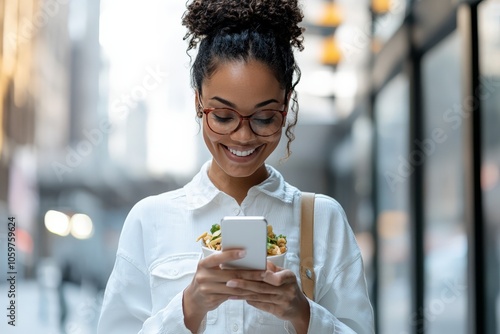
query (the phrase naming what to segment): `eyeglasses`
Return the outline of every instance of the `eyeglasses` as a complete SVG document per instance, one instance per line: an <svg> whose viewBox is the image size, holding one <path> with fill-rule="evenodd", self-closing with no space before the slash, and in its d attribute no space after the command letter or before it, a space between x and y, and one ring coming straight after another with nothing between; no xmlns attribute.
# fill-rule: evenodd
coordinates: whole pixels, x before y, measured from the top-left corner
<svg viewBox="0 0 500 334"><path fill-rule="evenodd" d="M200 110L205 114L208 127L214 132L221 135L231 134L241 127L243 120L248 120L251 129L253 133L259 136L266 137L274 135L280 130L284 123L287 112L284 105L281 110L269 109L260 110L248 116L243 116L235 110L230 108L204 108L200 101Z"/></svg>

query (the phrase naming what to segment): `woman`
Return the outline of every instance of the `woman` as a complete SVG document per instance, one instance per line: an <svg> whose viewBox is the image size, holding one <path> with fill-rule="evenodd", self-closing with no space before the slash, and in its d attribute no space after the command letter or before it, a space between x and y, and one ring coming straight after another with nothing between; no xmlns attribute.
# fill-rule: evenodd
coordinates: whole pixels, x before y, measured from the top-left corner
<svg viewBox="0 0 500 334"><path fill-rule="evenodd" d="M302 29L297 25L303 17L296 0L195 0L188 7L182 23L188 28L189 50L200 46L192 68L192 81L195 91L194 106L202 124L204 140L213 157L189 183L181 189L146 198L134 206L127 218L121 236L115 265L107 286L99 326L99 333L295 333L373 333L373 315L367 293L360 252L342 209L336 201L324 195L316 195L315 207L314 250L316 284L314 301L308 299L301 290L298 275L299 261L300 191L284 181L281 174L264 162L276 148L284 131L288 139L287 152L293 137L292 129L297 119L297 105L294 89L301 74L294 60L293 48L302 49ZM243 250L223 251L203 259L196 238L227 215L265 216L277 232L286 235L288 240L284 269L269 263L265 271L236 270L220 269L226 262L246 256Z"/></svg>

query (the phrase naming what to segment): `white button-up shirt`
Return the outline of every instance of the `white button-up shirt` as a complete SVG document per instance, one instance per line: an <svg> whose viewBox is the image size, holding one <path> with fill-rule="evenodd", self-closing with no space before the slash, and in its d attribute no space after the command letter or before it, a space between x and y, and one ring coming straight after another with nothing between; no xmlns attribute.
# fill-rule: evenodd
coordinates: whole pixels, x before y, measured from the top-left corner
<svg viewBox="0 0 500 334"><path fill-rule="evenodd" d="M153 333L176 334L191 333L184 324L182 300L183 291L191 282L201 256L201 243L194 240L223 217L233 215L264 216L276 232L287 236L287 251L284 267L294 271L300 284L299 267L300 191L284 181L283 176L270 166L266 166L270 175L263 183L251 188L241 206L231 197L217 189L208 177L208 161L191 182L180 189L143 199L133 207L124 224L117 252L115 264L107 285L97 332L102 334ZM308 333L315 334L342 333L373 333L373 314L368 295L360 252L343 210L336 200L317 193L314 210L314 266L316 277L314 301L310 301L310 320ZM228 300L206 315L198 333L249 333L264 334L295 333L291 323L259 310L240 300Z"/></svg>

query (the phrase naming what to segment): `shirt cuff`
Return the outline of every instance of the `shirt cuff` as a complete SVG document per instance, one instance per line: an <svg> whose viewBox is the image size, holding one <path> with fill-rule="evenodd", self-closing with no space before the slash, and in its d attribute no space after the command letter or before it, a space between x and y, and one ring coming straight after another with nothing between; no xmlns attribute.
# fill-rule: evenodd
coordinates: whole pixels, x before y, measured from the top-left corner
<svg viewBox="0 0 500 334"><path fill-rule="evenodd" d="M336 327L335 322L338 321L332 313L322 306L308 299L310 307L310 318L308 330L308 333L336 333Z"/></svg>
<svg viewBox="0 0 500 334"><path fill-rule="evenodd" d="M310 310L310 317L308 329L307 333L335 333L335 322L336 318L327 310L323 307L316 303L315 303L308 299ZM287 333L288 334L296 334L296 331L293 325L290 321L285 321L284 327Z"/></svg>

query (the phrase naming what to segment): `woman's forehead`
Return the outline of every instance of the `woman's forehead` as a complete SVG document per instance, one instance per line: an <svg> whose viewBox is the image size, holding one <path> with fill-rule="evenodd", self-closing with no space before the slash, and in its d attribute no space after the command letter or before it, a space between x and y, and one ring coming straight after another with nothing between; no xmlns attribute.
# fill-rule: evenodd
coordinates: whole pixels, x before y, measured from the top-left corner
<svg viewBox="0 0 500 334"><path fill-rule="evenodd" d="M274 73L266 64L253 60L248 61L236 61L226 62L219 64L213 74L204 80L202 87L204 97L209 99L213 96L218 96L232 102L238 102L232 100L248 99L250 98L259 100L276 99L283 100L284 96L284 91Z"/></svg>

